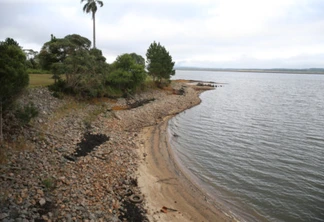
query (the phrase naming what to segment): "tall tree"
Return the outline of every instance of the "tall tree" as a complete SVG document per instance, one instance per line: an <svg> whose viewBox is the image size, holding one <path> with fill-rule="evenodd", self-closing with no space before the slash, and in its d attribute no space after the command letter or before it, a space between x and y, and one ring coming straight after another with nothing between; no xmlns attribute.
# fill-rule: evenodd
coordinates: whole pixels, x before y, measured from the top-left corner
<svg viewBox="0 0 324 222"><path fill-rule="evenodd" d="M0 90L0 143L3 139L2 128L2 114L13 102L16 96L28 85L29 81L29 77L26 71L26 57L23 51L17 42L14 39L8 38L4 42L0 42L0 81L1 85Z"/></svg>
<svg viewBox="0 0 324 222"><path fill-rule="evenodd" d="M97 0L81 0L81 3L86 2L83 8L83 11L87 13L92 13L93 25L93 48L96 48L95 28L95 16L97 9L98 9L97 4L101 7L103 6L103 1Z"/></svg>
<svg viewBox="0 0 324 222"><path fill-rule="evenodd" d="M147 60L147 65L148 63L147 69L150 76L152 76L153 80L158 82L161 83L163 79L168 80L170 80L171 76L176 74L175 73L174 66L175 62L172 61L172 58L168 51L165 48L165 47L154 41L149 47L146 54Z"/></svg>

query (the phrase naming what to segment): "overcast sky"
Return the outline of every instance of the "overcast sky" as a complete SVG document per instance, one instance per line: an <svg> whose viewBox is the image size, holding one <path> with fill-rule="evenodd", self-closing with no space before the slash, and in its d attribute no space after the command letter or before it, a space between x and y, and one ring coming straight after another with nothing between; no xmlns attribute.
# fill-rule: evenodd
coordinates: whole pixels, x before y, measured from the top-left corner
<svg viewBox="0 0 324 222"><path fill-rule="evenodd" d="M317 67L324 68L324 0L138 0L103 0L104 6L98 9L96 16L96 30L97 38L96 45L103 53L109 63L113 62L118 55L134 52L141 55L145 58L146 50L153 41L160 42L170 53L177 66L213 67L220 68L306 68ZM24 48L39 51L44 43L50 40L51 33L58 38L62 38L69 34L80 34L92 41L92 22L91 15L83 13L82 9L83 5L77 0L0 0L0 41L8 37L14 38Z"/></svg>

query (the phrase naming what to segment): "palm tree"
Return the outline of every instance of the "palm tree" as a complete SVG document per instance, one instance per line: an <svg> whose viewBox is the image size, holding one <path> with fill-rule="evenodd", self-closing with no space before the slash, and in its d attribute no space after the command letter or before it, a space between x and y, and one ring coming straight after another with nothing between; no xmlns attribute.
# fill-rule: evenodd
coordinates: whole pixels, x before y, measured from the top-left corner
<svg viewBox="0 0 324 222"><path fill-rule="evenodd" d="M81 0L81 4L82 3L85 1L86 1L86 3L83 8L83 11L87 13L88 13L92 12L93 26L93 48L96 48L95 35L95 14L97 10L97 3L101 8L103 5L103 1L98 0Z"/></svg>

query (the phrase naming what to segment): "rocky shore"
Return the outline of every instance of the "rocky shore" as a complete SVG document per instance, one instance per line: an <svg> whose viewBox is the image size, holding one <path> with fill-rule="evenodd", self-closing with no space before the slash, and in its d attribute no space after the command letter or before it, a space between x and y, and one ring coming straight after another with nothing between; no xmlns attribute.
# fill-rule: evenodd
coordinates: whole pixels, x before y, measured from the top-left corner
<svg viewBox="0 0 324 222"><path fill-rule="evenodd" d="M40 112L39 116L26 126L22 127L17 124L4 123L4 132L14 132L5 135L6 140L12 141L1 145L0 184L0 221L148 221L147 210L145 206L146 198L138 185L137 174L138 166L143 157L139 155L138 148L145 143L139 134L143 128L156 125L167 116L176 114L200 102L198 94L207 87L196 88L179 82L173 82L171 87L167 90L152 89L137 95L133 99L99 100L88 102L78 102L69 97L62 100L54 98L46 88L31 89L20 99L20 103L33 102ZM7 121L13 120L9 115ZM137 101L146 101L141 104Z"/></svg>

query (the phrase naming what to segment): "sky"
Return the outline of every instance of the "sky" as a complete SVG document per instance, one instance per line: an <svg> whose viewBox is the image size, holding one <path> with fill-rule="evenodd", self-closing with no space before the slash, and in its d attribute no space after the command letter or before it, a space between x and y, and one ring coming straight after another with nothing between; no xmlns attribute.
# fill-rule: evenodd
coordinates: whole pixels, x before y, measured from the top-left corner
<svg viewBox="0 0 324 222"><path fill-rule="evenodd" d="M324 68L324 0L318 0L108 0L103 0L104 6L98 9L96 16L96 45L103 53L108 63L112 63L118 55L134 52L146 58L146 52L149 46L153 41L160 42L169 52L178 67L239 68ZM0 0L0 42L9 37L15 39L25 49L32 49L39 52L45 42L49 41L51 34L61 39L70 34L78 34L87 38L92 41L92 16L82 11L83 5L77 0Z"/></svg>

